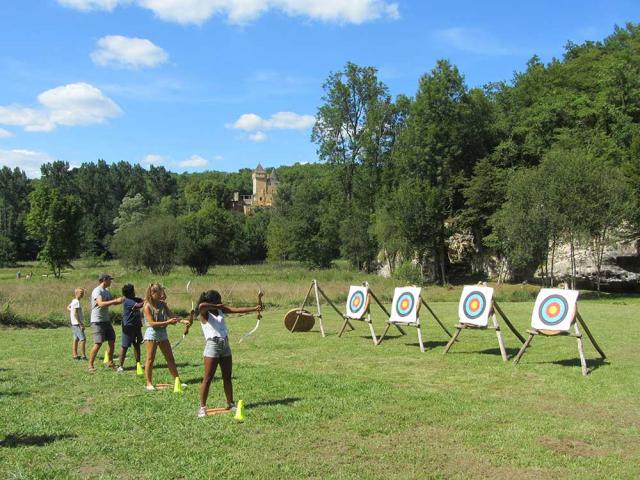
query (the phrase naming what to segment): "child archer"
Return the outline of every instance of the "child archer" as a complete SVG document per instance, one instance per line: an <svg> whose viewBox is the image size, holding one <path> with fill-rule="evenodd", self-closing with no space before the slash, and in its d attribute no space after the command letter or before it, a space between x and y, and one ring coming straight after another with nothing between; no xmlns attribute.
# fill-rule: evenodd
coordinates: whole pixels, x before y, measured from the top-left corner
<svg viewBox="0 0 640 480"><path fill-rule="evenodd" d="M135 287L131 284L127 284L122 287L122 293L124 298L123 305L122 331L121 342L121 350L120 354L118 372L123 372L126 355L128 348L133 344L137 370L141 375L140 354L140 345L143 341L141 316L140 312L144 304L144 300L135 296Z"/></svg>
<svg viewBox="0 0 640 480"><path fill-rule="evenodd" d="M80 288L76 288L74 291L74 298L67 307L67 309L70 313L70 321L73 332L72 355L75 360L87 360L85 348L86 341L84 320L82 308L80 302L84 295L84 289ZM78 353L78 347L80 348L81 356Z"/></svg>
<svg viewBox="0 0 640 480"><path fill-rule="evenodd" d="M222 304L221 294L215 290L210 290L201 294L198 303L198 311L202 329L206 342L203 354L204 360L204 374L200 389L200 406L197 417L206 417L206 404L210 385L219 363L222 372L223 386L228 408L233 411L235 407L235 402L233 397L232 376L232 355L228 337L228 332L224 317L225 313L239 314L243 313L260 312L262 308L262 304L252 307L242 307L236 308Z"/></svg>

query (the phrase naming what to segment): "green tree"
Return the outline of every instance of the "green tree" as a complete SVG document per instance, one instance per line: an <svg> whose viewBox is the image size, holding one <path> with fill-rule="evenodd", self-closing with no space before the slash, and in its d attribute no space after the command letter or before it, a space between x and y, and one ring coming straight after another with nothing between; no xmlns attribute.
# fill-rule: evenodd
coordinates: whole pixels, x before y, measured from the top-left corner
<svg viewBox="0 0 640 480"><path fill-rule="evenodd" d="M31 207L26 222L28 233L38 242L40 249L37 258L50 266L56 278L60 277L63 268L71 265L70 261L78 255L80 244L80 234L79 223L81 216L81 204L77 197L70 195L63 195L58 189L50 187L45 183L40 182L30 196Z"/></svg>

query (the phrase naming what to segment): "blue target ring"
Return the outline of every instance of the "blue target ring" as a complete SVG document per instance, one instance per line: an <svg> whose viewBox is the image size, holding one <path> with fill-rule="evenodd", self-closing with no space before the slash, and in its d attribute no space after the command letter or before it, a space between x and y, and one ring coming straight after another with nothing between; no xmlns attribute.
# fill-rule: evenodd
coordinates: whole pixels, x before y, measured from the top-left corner
<svg viewBox="0 0 640 480"><path fill-rule="evenodd" d="M351 312L355 314L360 311L363 307L365 303L365 299L364 295L362 291L356 291L352 296L349 301L349 308Z"/></svg>
<svg viewBox="0 0 640 480"><path fill-rule="evenodd" d="M408 292L405 292L400 295L396 304L396 313L401 317L405 317L411 314L414 308L415 304L415 299L412 293Z"/></svg>
<svg viewBox="0 0 640 480"><path fill-rule="evenodd" d="M465 316L470 319L473 320L480 317L484 312L486 308L486 299L483 293L478 291L473 291L467 295L463 303L463 311Z"/></svg>
<svg viewBox="0 0 640 480"><path fill-rule="evenodd" d="M543 323L547 325L554 326L562 322L566 318L569 309L567 301L563 296L555 294L547 297L540 305L538 312L540 318Z"/></svg>

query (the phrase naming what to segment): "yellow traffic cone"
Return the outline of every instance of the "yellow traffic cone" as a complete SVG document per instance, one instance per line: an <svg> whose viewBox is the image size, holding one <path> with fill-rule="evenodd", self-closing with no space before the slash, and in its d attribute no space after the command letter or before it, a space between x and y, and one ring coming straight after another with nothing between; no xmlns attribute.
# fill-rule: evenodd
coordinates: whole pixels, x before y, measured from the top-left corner
<svg viewBox="0 0 640 480"><path fill-rule="evenodd" d="M136 367L136 374L139 376L143 376L144 374L144 372L140 362L137 362Z"/></svg>
<svg viewBox="0 0 640 480"><path fill-rule="evenodd" d="M235 420L239 421L243 421L245 420L244 413L244 402L243 400L239 400L237 404L236 409Z"/></svg>
<svg viewBox="0 0 640 480"><path fill-rule="evenodd" d="M106 350L104 356L103 364L104 363L106 365L110 363L110 360L108 350Z"/></svg>
<svg viewBox="0 0 640 480"><path fill-rule="evenodd" d="M175 379L174 389L173 392L176 393L183 393L183 391L180 379L181 378L177 377Z"/></svg>

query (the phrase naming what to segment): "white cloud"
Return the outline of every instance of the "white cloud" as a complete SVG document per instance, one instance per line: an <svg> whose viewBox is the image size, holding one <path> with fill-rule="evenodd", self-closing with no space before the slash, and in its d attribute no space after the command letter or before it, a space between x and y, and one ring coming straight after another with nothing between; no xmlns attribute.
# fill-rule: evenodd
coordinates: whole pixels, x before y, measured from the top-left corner
<svg viewBox="0 0 640 480"><path fill-rule="evenodd" d="M200 156L194 154L189 158L177 163L181 167L204 167L208 165L208 161Z"/></svg>
<svg viewBox="0 0 640 480"><path fill-rule="evenodd" d="M0 128L0 138L8 138L13 136L13 133L7 130Z"/></svg>
<svg viewBox="0 0 640 480"><path fill-rule="evenodd" d="M154 67L167 61L168 57L167 53L161 48L149 40L138 38L133 38L117 35L109 35L99 39L97 43L97 49L91 53L91 58L94 63L99 66L134 69L148 67Z"/></svg>
<svg viewBox="0 0 640 480"><path fill-rule="evenodd" d="M302 115L292 112L277 112L268 119L265 119L253 113L243 114L232 124L226 127L247 131L270 130L295 129L306 129L312 127L315 122L315 117L311 115Z"/></svg>
<svg viewBox="0 0 640 480"><path fill-rule="evenodd" d="M221 161L225 158L221 155L217 155L213 157L213 160L220 161Z"/></svg>
<svg viewBox="0 0 640 480"><path fill-rule="evenodd" d="M166 162L166 158L161 155L155 154L148 154L143 158L142 163L146 165L153 165L157 166L162 165Z"/></svg>
<svg viewBox="0 0 640 480"><path fill-rule="evenodd" d="M291 16L297 16L327 22L360 24L382 18L399 19L399 8L397 3L386 0L57 0L62 5L83 11L100 9L110 11L117 6L131 3L150 10L162 20L184 24L202 24L215 15L225 16L232 24L244 24L257 18L271 10L279 11Z"/></svg>
<svg viewBox="0 0 640 480"><path fill-rule="evenodd" d="M267 135L261 131L258 131L248 136L249 140L253 141L254 142L261 142L267 139Z"/></svg>
<svg viewBox="0 0 640 480"><path fill-rule="evenodd" d="M63 125L70 126L103 123L106 119L120 115L122 111L118 105L102 93L98 88L86 83L76 83L62 86L42 92L37 98L43 108L37 109L16 105L0 106L0 125L10 125L23 127L27 131L50 131L55 129L57 125Z"/></svg>
<svg viewBox="0 0 640 480"><path fill-rule="evenodd" d="M441 42L459 50L474 54L495 56L508 55L517 53L514 48L504 46L491 34L481 30L461 27L453 27L434 32L434 37Z"/></svg>
<svg viewBox="0 0 640 480"><path fill-rule="evenodd" d="M41 176L40 165L54 161L55 160L45 153L23 149L14 149L12 150L0 150L0 166L6 166L13 169L13 168L17 167L24 171L29 178L37 178Z"/></svg>

